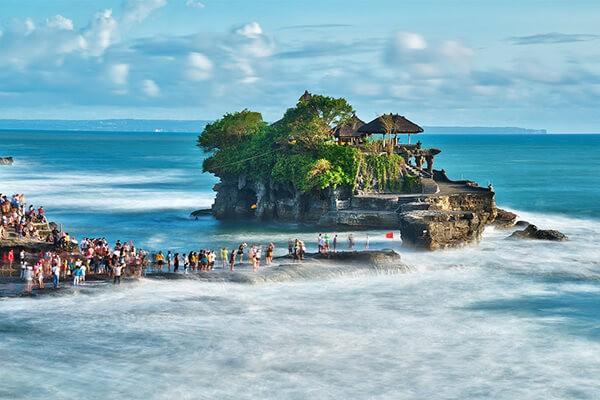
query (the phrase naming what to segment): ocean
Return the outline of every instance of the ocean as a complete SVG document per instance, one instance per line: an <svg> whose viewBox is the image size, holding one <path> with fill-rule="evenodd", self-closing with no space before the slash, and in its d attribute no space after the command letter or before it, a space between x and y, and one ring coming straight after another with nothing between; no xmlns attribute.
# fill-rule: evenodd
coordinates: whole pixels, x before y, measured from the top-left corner
<svg viewBox="0 0 600 400"><path fill-rule="evenodd" d="M330 280L313 280L247 285L190 281L143 281L113 289L45 297L0 300L0 399L138 398L143 399L252 399L426 399L597 399L600 392L600 228L600 135L422 135L417 136L425 146L441 148L435 168L444 168L451 178L464 178L495 186L498 205L543 228L558 229L571 238L563 243L504 240L510 232L488 227L479 245L425 254L402 249L398 237L386 240L384 231L355 232L360 247L369 234L371 248L396 248L411 267L411 273L392 275L349 275ZM210 217L190 218L191 211L211 206L216 178L202 173L202 153L195 145L195 133L16 131L0 131L0 156L13 156L16 164L0 168L0 193L24 192L29 202L46 207L47 214L76 236L105 236L111 240L132 240L149 250L178 251L274 241L281 253L288 238L301 237L314 250L318 230L305 225L214 221Z"/></svg>

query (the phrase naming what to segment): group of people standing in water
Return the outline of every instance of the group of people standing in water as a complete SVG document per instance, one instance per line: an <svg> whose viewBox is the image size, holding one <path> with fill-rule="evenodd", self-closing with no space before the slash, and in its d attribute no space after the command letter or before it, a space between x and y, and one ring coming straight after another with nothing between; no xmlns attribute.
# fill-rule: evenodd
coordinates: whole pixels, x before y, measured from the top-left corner
<svg viewBox="0 0 600 400"><path fill-rule="evenodd" d="M211 249L185 252L159 251L151 255L147 252L136 247L132 241L124 242L118 240L111 247L106 238L84 238L79 242L67 233L58 231L55 226L48 240L53 245L52 250L29 253L22 248L11 249L2 253L2 272L8 271L11 276L14 270L20 270L20 277L25 283L25 290L31 292L35 284L38 289L45 289L45 281L51 281L54 288L58 288L61 281L72 279L73 286L86 284L86 276L91 275L108 277L115 284L119 284L122 276L142 276L149 272L181 272L185 273L208 272L216 268L233 271L247 262L254 272L259 271L263 258L267 266L272 264L276 245L272 242L267 245L241 243L232 249L224 246L217 252ZM46 221L44 208L25 210L23 195L14 195L11 199L0 195L1 224L4 228L23 223L19 218L26 222L39 221ZM318 234L317 245L319 253L327 254L338 249L338 235ZM297 238L288 240L288 256L296 262L302 261L307 251L304 241ZM348 234L348 250L354 250L355 243L353 235ZM367 235L366 249L369 240Z"/></svg>
<svg viewBox="0 0 600 400"><path fill-rule="evenodd" d="M182 253L169 251L158 251L151 256L145 251L136 247L132 241L122 242L118 239L111 248L106 238L83 238L75 252L62 250L40 252L39 254L27 254L23 249L16 255L13 249L2 254L3 266L12 269L18 259L21 272L20 276L27 284L29 291L35 283L39 289L44 288L44 280L51 279L54 287L58 287L59 281L72 278L75 286L86 283L86 275L108 275L115 284L119 284L123 275L132 276L141 276L149 272L181 272L185 273L208 272L218 268L231 271L247 262L255 273L260 269L263 258L267 266L272 265L275 249L275 244L262 245L242 243L230 250L228 247L222 247L218 253L210 249ZM318 253L325 254L338 251L339 245L338 235L319 234L317 240ZM296 262L302 261L307 253L305 242L297 238L288 240L288 256ZM354 250L355 244L354 236L350 233L347 238L348 250ZM368 234L365 249L369 248Z"/></svg>
<svg viewBox="0 0 600 400"><path fill-rule="evenodd" d="M215 267L218 257L223 270L229 268L230 271L234 271L235 267L243 264L245 253L254 272L258 271L263 255L263 247L259 245L252 245L249 249L247 243L242 243L231 251L226 247L222 247L218 254L213 249L206 249L185 253L173 252L169 250L165 253L161 250L154 254L154 259L153 270L157 270L162 273L166 267L166 272L178 272L182 270L183 273L212 271ZM272 263L275 246L273 243L269 243L266 247L264 255L266 266Z"/></svg>

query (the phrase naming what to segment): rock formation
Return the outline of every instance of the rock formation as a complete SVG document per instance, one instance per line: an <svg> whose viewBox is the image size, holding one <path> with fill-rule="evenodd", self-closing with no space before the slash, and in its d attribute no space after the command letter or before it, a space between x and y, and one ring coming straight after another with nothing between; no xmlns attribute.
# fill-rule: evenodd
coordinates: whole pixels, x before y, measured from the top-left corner
<svg viewBox="0 0 600 400"><path fill-rule="evenodd" d="M436 180L423 178L421 186L423 192L428 185L433 187L426 193L381 194L377 193L354 194L349 187L319 190L306 193L295 190L292 186L252 181L241 175L235 178L225 179L214 187L217 194L212 210L214 216L219 219L248 218L307 223L330 227L337 226L359 229L400 229L404 244L428 250L459 246L478 241L486 225L497 220L498 214L494 199L495 193L487 188L481 188L467 181L450 181L443 172L437 171ZM500 224L505 225L517 218L502 210Z"/></svg>
<svg viewBox="0 0 600 400"><path fill-rule="evenodd" d="M14 161L13 157L0 157L0 165L12 165Z"/></svg>
<svg viewBox="0 0 600 400"><path fill-rule="evenodd" d="M556 230L540 230L534 225L529 224L524 230L519 230L512 233L508 238L513 239L534 239L538 240L559 241L564 241L568 239L566 235Z"/></svg>
<svg viewBox="0 0 600 400"><path fill-rule="evenodd" d="M496 217L493 222L493 225L499 228L510 228L515 226L515 222L517 218L517 214L502 209L497 207Z"/></svg>

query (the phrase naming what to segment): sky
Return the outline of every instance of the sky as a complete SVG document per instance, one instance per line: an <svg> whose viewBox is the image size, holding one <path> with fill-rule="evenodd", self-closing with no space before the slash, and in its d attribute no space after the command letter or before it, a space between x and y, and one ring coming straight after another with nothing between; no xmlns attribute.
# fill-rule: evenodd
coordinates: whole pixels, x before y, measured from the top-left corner
<svg viewBox="0 0 600 400"><path fill-rule="evenodd" d="M99 119L106 118L215 119L228 112L247 108L262 112L266 121L277 120L286 108L293 106L304 90L348 99L362 119L367 121L384 112L397 112L422 125L463 126L515 126L544 129L556 132L600 132L600 22L600 1L523 0L515 1L429 0L409 1L375 0L0 0L0 119Z"/></svg>

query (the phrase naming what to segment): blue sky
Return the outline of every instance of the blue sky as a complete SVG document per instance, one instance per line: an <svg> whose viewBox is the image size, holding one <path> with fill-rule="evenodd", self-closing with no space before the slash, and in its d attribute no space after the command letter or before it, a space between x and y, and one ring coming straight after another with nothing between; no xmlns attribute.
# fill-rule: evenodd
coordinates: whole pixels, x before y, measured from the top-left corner
<svg viewBox="0 0 600 400"><path fill-rule="evenodd" d="M348 98L363 119L368 120L383 112L398 112L424 125L519 126L571 132L600 132L600 114L597 110L600 98L600 1L454 1L444 0L398 1L376 0L366 1L134 0L0 0L0 118L59 118L63 119L130 118L213 119L228 111L250 108L262 112L266 120L274 120L306 90Z"/></svg>

